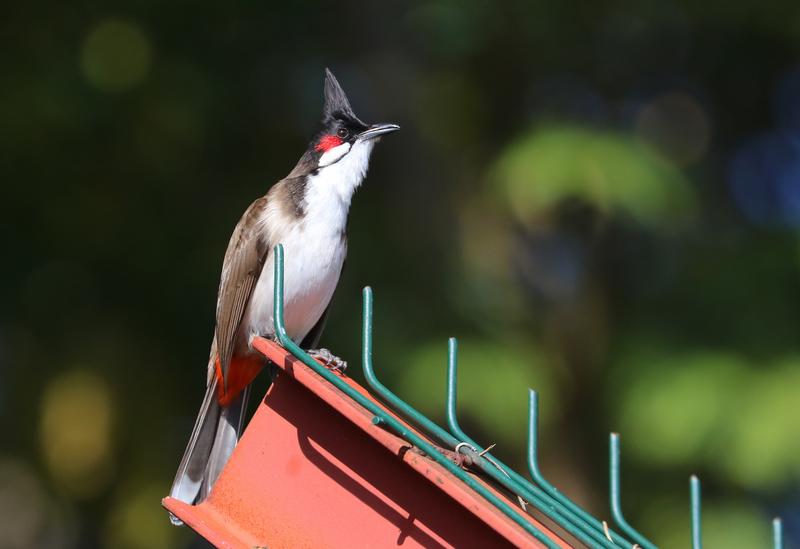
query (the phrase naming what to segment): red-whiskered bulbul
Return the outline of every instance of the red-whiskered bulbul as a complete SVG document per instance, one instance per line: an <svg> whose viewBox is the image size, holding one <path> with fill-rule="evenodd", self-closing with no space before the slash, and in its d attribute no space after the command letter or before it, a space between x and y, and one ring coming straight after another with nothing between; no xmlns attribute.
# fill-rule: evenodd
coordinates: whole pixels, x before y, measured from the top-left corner
<svg viewBox="0 0 800 549"><path fill-rule="evenodd" d="M251 204L235 227L224 256L216 310L216 326L209 359L206 394L171 490L170 496L191 504L200 502L206 497L237 443L242 427L250 384L265 364L264 358L252 349L251 343L254 336L273 337L273 247L281 242L285 250L285 325L288 336L304 348L315 347L324 324L327 311L339 278L347 250L346 221L353 193L365 177L372 149L380 136L399 129L395 124L365 124L355 115L345 94L333 74L326 68L322 127L289 175L272 186L267 194ZM324 349L314 353L336 366L343 363ZM171 518L176 525L182 523L175 517Z"/></svg>

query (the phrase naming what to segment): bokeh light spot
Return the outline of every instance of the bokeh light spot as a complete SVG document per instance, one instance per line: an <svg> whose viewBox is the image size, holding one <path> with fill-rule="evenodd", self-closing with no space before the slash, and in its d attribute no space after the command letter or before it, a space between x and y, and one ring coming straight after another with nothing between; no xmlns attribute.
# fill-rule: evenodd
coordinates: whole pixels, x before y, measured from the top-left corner
<svg viewBox="0 0 800 549"><path fill-rule="evenodd" d="M20 549L37 546L40 540L38 534L45 525L45 506L43 490L39 482L27 465L10 458L1 458L0 463L0 530L2 538L0 546L10 549Z"/></svg>
<svg viewBox="0 0 800 549"><path fill-rule="evenodd" d="M147 549L155 547L173 547L178 530L172 526L159 502L164 495L165 487L159 484L145 483L139 484L134 488L122 490L121 498L111 511L106 531L106 546L113 549Z"/></svg>
<svg viewBox="0 0 800 549"><path fill-rule="evenodd" d="M473 51L482 45L487 35L486 31L493 21L493 12L486 3L445 0L436 0L427 2L411 10L408 15L408 24L414 31L415 38L429 51L447 58L457 58Z"/></svg>
<svg viewBox="0 0 800 549"><path fill-rule="evenodd" d="M601 131L569 125L544 126L527 134L507 148L496 163L490 178L494 187L520 222L526 225L566 199L578 198L604 212L613 213L623 212L647 225L674 228L694 216L695 196L686 179L680 171L656 157L654 153L629 136L609 131Z"/></svg>
<svg viewBox="0 0 800 549"><path fill-rule="evenodd" d="M705 155L709 147L711 130L709 118L704 109L694 97L682 92L673 92L659 96L644 106L639 113L636 120L636 134L643 142L653 147L668 160L679 166L685 166L695 163Z"/></svg>
<svg viewBox="0 0 800 549"><path fill-rule="evenodd" d="M800 137L785 131L775 131L755 137L738 149L730 163L728 182L733 196L739 208L752 223L772 227L800 227Z"/></svg>
<svg viewBox="0 0 800 549"><path fill-rule="evenodd" d="M44 460L56 482L77 497L92 497L105 487L110 479L111 465L111 438L113 423L113 406L110 392L105 382L95 375L79 370L66 373L52 381L45 391L41 406L40 443Z"/></svg>
<svg viewBox="0 0 800 549"><path fill-rule="evenodd" d="M800 412L800 356L784 360L781 365L755 374L753 382L749 384L746 398L742 399L739 411L735 418L735 435L724 452L720 452L718 462L732 478L749 489L760 490L779 489L800 478L800 423L797 419Z"/></svg>
<svg viewBox="0 0 800 549"><path fill-rule="evenodd" d="M128 21L113 19L108 19L97 24L86 37L81 54L81 65L87 79L95 88L108 92L124 91L133 87L144 79L149 69L151 61L151 47L148 38L138 26Z"/></svg>
<svg viewBox="0 0 800 549"><path fill-rule="evenodd" d="M731 411L731 402L741 391L746 382L747 364L734 355L710 352L696 352L661 358L642 356L633 359L630 366L640 372L632 381L631 385L623 390L620 411L621 430L626 447L643 461L665 466L685 465L712 454L722 440L728 440L725 428L731 426L725 415Z"/></svg>

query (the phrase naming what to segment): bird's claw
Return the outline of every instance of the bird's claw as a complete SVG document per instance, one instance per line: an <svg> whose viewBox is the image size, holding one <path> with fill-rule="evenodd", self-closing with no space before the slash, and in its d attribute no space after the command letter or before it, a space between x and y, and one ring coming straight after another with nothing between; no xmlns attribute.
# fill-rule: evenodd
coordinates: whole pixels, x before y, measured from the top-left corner
<svg viewBox="0 0 800 549"><path fill-rule="evenodd" d="M311 357L323 363L323 365L332 370L338 371L342 373L347 369L347 362L344 360L334 355L327 348L321 348L319 349L314 349L306 351Z"/></svg>

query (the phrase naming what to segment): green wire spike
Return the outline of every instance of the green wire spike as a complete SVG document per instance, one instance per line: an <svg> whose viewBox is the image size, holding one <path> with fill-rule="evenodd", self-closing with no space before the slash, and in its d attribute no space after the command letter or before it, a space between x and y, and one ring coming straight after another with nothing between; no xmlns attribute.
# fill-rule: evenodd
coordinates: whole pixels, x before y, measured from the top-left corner
<svg viewBox="0 0 800 549"><path fill-rule="evenodd" d="M475 467L515 495L531 504L576 538L590 547L658 549L627 522L622 512L620 478L620 436L611 432L609 449L610 503L612 517L619 528L634 544L582 509L544 478L538 464L538 396L535 390L529 389L529 418L527 460L532 483L491 455L461 429L457 417L457 340L451 337L448 346L447 401L446 413L449 432L426 417L389 390L376 376L372 361L373 296L371 288L363 288L362 363L365 378L374 391L396 411L444 447L464 455L468 464ZM432 459L549 549L558 549L559 545L534 524L522 513L469 474L444 454L442 450L402 423L376 403L356 390L310 356L287 335L284 320L284 248L280 243L274 249L274 327L276 339L287 351L352 400L373 414L372 423L389 429ZM690 482L692 549L702 549L701 514L701 490L699 478L692 474ZM779 517L772 521L774 549L784 549L782 522Z"/></svg>
<svg viewBox="0 0 800 549"><path fill-rule="evenodd" d="M525 498L550 517L559 522L562 527L577 538L593 547L600 546L608 548L623 547L632 547L627 542L622 545L614 545L616 540L607 538L601 526L596 528L538 487L534 485L515 471L487 452L460 427L457 417L457 338L450 338L448 342L448 359L446 413L447 423L451 433L461 441L468 444L482 455L499 471L520 487L520 491L516 492L520 497Z"/></svg>
<svg viewBox="0 0 800 549"><path fill-rule="evenodd" d="M503 471L482 456L477 446L465 440L459 440L415 409L392 392L378 379L373 368L372 355L372 289L366 286L363 291L363 335L362 366L367 383L381 398L408 420L420 427L445 447L464 454L471 463L514 494L523 498L535 506L543 513L581 541L593 546L595 540L590 536L571 524L568 517L563 516L554 506L511 478L509 473Z"/></svg>
<svg viewBox="0 0 800 549"><path fill-rule="evenodd" d="M609 528L563 494L553 485L545 479L538 465L538 393L534 390L529 388L529 411L527 461L530 474L533 480L544 490L563 505L587 522L593 525L598 531L603 532L607 531L614 542L621 546L632 547L633 544Z"/></svg>
<svg viewBox="0 0 800 549"><path fill-rule="evenodd" d="M341 379L316 361L295 343L286 333L284 321L284 264L283 247L279 244L274 249L274 303L273 316L275 335L282 346L295 357L340 391L374 415L373 422L383 425L422 451L517 524L533 537L550 549L558 549L558 545L506 502L497 496L438 451L433 445L409 429L375 403L351 387ZM365 322L364 334L371 339L371 291L365 287L364 317L369 319L369 323ZM368 349L365 341L364 352L369 351L371 361L371 345Z"/></svg>
<svg viewBox="0 0 800 549"><path fill-rule="evenodd" d="M690 476L691 519L692 549L702 549L701 514L701 488L699 478L695 475Z"/></svg>
<svg viewBox="0 0 800 549"><path fill-rule="evenodd" d="M777 517L772 520L773 532L773 549L784 549L782 521L781 518Z"/></svg>
<svg viewBox="0 0 800 549"><path fill-rule="evenodd" d="M611 433L609 450L610 454L610 462L609 466L610 476L610 504L612 516L615 522L624 533L645 549L656 549L656 546L630 525L624 517L621 504L620 461L620 438L618 433Z"/></svg>

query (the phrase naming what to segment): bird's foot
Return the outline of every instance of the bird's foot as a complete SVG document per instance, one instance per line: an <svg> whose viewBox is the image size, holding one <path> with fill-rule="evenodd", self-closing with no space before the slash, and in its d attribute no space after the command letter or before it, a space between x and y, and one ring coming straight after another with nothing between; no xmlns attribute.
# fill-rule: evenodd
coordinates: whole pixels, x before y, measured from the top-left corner
<svg viewBox="0 0 800 549"><path fill-rule="evenodd" d="M327 348L316 349L308 350L307 353L313 358L323 363L323 365L330 369L343 373L347 367L347 362L344 360L334 355Z"/></svg>

